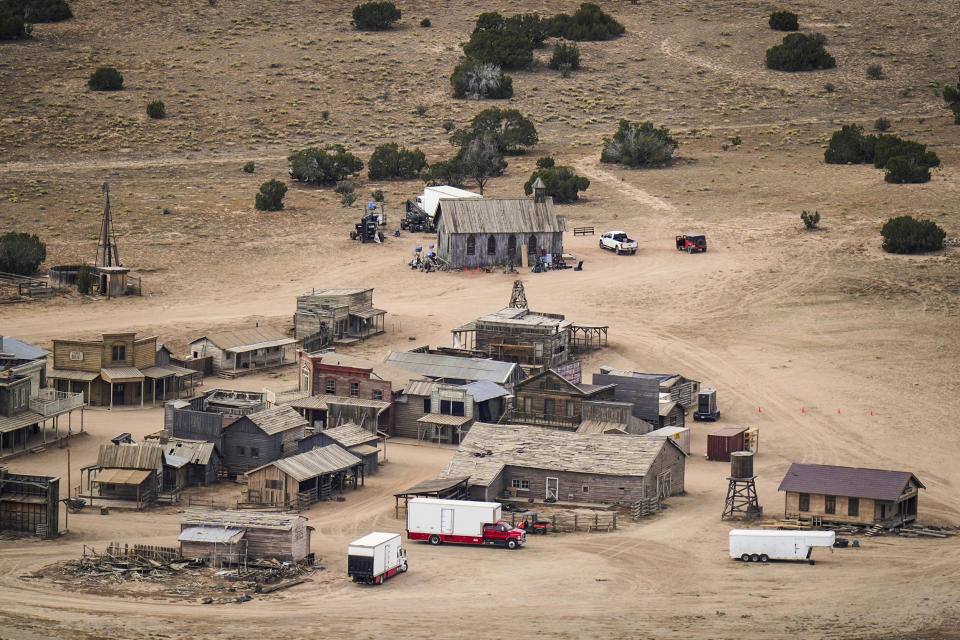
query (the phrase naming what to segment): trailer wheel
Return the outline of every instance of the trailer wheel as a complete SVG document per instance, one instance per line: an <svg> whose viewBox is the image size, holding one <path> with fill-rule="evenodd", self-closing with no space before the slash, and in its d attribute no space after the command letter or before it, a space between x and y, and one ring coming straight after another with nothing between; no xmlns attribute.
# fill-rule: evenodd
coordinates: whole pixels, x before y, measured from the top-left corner
<svg viewBox="0 0 960 640"><path fill-rule="evenodd" d="M517 548L517 544L516 540L512 539L508 539L506 543L507 548L512 550Z"/></svg>
<svg viewBox="0 0 960 640"><path fill-rule="evenodd" d="M429 543L436 546L440 544L441 540L438 535L431 535L429 539Z"/></svg>
<svg viewBox="0 0 960 640"><path fill-rule="evenodd" d="M760 558L761 557L757 554L751 554L750 557L750 561L753 562L758 562Z"/></svg>
<svg viewBox="0 0 960 640"><path fill-rule="evenodd" d="M749 562L750 560L750 554L744 553L740 556L740 559L744 562Z"/></svg>
<svg viewBox="0 0 960 640"><path fill-rule="evenodd" d="M769 558L767 554L760 554L759 559L760 563L764 563L768 562Z"/></svg>
<svg viewBox="0 0 960 640"><path fill-rule="evenodd" d="M405 573L407 571L408 567L407 563L405 562L398 567L398 571L401 573Z"/></svg>

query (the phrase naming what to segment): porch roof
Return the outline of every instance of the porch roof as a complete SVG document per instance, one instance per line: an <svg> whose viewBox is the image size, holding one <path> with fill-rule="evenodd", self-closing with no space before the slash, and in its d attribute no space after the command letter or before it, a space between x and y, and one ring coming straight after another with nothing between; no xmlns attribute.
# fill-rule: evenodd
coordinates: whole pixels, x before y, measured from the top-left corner
<svg viewBox="0 0 960 640"><path fill-rule="evenodd" d="M47 377L51 379L56 379L69 380L83 382L89 382L94 380L101 374L97 372L78 371L58 369L53 369L48 373Z"/></svg>
<svg viewBox="0 0 960 640"><path fill-rule="evenodd" d="M140 381L144 380L144 374L137 367L118 367L102 368L100 374L104 381L111 383L118 383Z"/></svg>

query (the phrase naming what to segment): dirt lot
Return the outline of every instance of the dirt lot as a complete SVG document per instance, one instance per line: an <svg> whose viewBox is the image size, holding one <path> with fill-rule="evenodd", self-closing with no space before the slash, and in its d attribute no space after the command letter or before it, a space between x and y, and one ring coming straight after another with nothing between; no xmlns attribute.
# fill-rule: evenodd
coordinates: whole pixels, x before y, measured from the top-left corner
<svg viewBox="0 0 960 640"><path fill-rule="evenodd" d="M960 55L954 24L960 2L925 3L920 9L863 0L842 5L817 0L796 5L803 29L825 33L837 70L787 75L762 69L763 51L781 38L765 26L771 6L761 3L603 2L628 29L616 42L582 44L585 69L565 79L545 68L514 73L515 106L535 118L542 144L490 183L488 194L517 195L539 156L550 154L592 179L584 202L560 208L571 224L625 229L641 244L637 257L619 257L596 249L596 238L565 238L586 270L523 276L532 308L610 326L610 348L586 360L587 373L602 364L681 373L718 388L724 424L760 426L759 495L767 513L782 513L777 485L792 460L913 470L926 485L919 509L924 523L960 525L956 359L960 353L960 249L911 258L882 253L878 226L889 217L906 213L934 219L953 239L960 235L960 131L939 99L939 87L955 79ZM462 124L488 104L450 100L447 79L476 14L484 10L573 11L576 3L401 2L403 25L388 33L355 33L347 23L352 2L77 2L72 22L38 26L33 42L0 44L0 226L37 233L48 243L49 266L93 259L101 206L99 184L110 181L122 261L143 274L144 297L103 302L75 297L0 308L2 332L33 342L126 329L155 334L178 352L203 331L262 322L289 327L296 295L313 287L375 286L376 305L388 310L387 333L353 350L376 358L409 344L449 344L451 328L507 303L513 276L410 272L403 264L426 236L390 237L384 246L354 244L346 236L360 209L342 209L331 191L291 186L283 213L255 213L252 197L261 181L284 177L290 150L341 141L365 157L382 141L422 146L432 161L452 154L442 122ZM883 538L821 557L817 565L745 565L726 560L726 524L720 522L727 467L702 459L708 426L695 425L684 496L657 518L610 533L535 538L520 552L411 545L411 572L375 589L358 588L345 580L342 561L347 541L370 530L402 530L393 516L392 493L436 474L452 450L396 444L383 471L345 501L312 507L313 546L335 577L215 610L198 604L67 591L20 576L114 540L171 545L178 530L178 510L70 516L70 534L55 542L0 542L0 636L15 638L360 637L465 637L484 629L567 638L957 637L959 541ZM871 125L880 116L891 118L894 132L929 144L944 162L927 185L889 186L873 167L823 165L823 145L840 123ZM600 141L623 117L664 123L679 136L678 161L669 169L633 172L597 163ZM160 428L161 410L88 412L89 434L71 444L74 469L94 459L98 444L124 430L140 436ZM124 73L126 90L112 94L87 92L84 79L99 64L114 64ZM385 189L388 215L421 190L420 182L363 182L359 203L375 188ZM63 450L13 460L11 471L67 475ZM675 232L707 232L711 251L691 257L671 248ZM292 371L232 382L250 389L293 387L297 378ZM798 219L801 209L820 210L822 230L808 234ZM143 106L164 99L170 117L150 122ZM204 497L227 502L240 490L228 485ZM882 63L885 79L868 80L866 66ZM256 161L255 175L239 171L246 160ZM743 145L722 150L738 134Z"/></svg>

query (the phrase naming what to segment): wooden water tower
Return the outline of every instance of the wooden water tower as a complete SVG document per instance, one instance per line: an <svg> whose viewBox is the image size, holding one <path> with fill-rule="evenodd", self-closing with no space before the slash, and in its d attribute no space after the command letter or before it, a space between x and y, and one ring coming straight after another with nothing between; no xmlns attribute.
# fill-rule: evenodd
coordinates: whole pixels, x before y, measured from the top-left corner
<svg viewBox="0 0 960 640"><path fill-rule="evenodd" d="M755 454L751 451L737 451L730 454L731 468L731 473L728 479L728 491L723 512L722 519L737 517L755 518L761 515L763 508L759 506L756 490L753 463Z"/></svg>

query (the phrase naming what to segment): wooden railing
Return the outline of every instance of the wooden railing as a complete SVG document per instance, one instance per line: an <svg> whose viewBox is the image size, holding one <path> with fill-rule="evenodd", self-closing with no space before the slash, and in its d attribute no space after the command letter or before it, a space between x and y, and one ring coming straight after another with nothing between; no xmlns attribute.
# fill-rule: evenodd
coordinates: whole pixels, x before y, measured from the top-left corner
<svg viewBox="0 0 960 640"><path fill-rule="evenodd" d="M593 236L595 232L593 225L588 227L586 226L584 227L574 227L574 236L586 236L588 235Z"/></svg>
<svg viewBox="0 0 960 640"><path fill-rule="evenodd" d="M552 414L545 414L541 412L527 412L515 409L510 412L510 421L514 423L521 424L559 427L568 428L575 428L579 426L582 420L581 416L569 417Z"/></svg>
<svg viewBox="0 0 960 640"><path fill-rule="evenodd" d="M57 391L53 389L46 388L40 389L36 398L31 398L29 402L29 409L46 417L52 417L71 410L79 408L84 405L84 396L82 392L78 393L74 393Z"/></svg>

